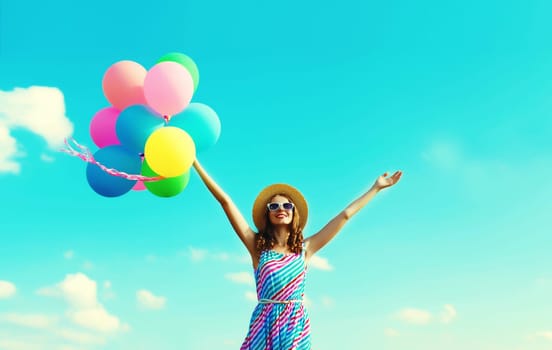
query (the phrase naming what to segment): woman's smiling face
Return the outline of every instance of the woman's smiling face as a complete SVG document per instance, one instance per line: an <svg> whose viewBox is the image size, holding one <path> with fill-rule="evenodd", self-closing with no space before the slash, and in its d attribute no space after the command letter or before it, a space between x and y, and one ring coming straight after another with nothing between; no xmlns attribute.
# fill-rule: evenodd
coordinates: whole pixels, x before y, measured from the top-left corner
<svg viewBox="0 0 552 350"><path fill-rule="evenodd" d="M269 203L280 203L279 207L275 210L269 210L269 216L270 222L274 225L288 225L292 222L293 216L293 208L289 209L284 209L281 203L290 203L289 199L281 195L277 195L272 197Z"/></svg>

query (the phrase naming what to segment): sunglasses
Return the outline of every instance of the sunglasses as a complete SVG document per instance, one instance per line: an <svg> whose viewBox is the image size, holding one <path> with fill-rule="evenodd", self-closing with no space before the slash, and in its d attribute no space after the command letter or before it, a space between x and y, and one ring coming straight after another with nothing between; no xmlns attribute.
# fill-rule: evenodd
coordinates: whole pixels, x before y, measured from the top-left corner
<svg viewBox="0 0 552 350"><path fill-rule="evenodd" d="M294 208L294 204L289 202L281 203L274 202L266 204L269 211L275 211L281 208L282 208L285 210L291 210Z"/></svg>

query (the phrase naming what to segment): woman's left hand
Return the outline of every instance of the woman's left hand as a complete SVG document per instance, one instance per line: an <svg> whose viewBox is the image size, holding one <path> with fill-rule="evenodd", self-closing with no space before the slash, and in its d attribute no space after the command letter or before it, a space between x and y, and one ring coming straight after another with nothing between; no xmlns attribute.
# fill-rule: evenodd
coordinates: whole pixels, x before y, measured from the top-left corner
<svg viewBox="0 0 552 350"><path fill-rule="evenodd" d="M394 174L389 177L387 172L378 177L374 185L375 188L379 190L395 185L400 179L402 175L402 171L396 171Z"/></svg>

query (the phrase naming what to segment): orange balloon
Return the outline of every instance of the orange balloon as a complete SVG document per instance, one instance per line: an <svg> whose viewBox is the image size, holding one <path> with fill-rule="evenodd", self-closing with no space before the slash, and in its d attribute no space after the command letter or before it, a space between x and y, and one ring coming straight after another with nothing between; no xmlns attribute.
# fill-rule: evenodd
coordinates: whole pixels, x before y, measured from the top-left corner
<svg viewBox="0 0 552 350"><path fill-rule="evenodd" d="M107 99L114 107L120 111L131 105L138 104L146 104L144 92L144 83L147 72L143 66L136 62L128 60L123 60L116 63L109 67L105 73L102 82L102 86L104 94Z"/></svg>
<svg viewBox="0 0 552 350"><path fill-rule="evenodd" d="M168 126L157 129L151 134L147 140L145 145L144 154L147 163L154 172L166 178L180 176L190 169L196 157L196 148L193 140L189 134L180 128Z"/></svg>

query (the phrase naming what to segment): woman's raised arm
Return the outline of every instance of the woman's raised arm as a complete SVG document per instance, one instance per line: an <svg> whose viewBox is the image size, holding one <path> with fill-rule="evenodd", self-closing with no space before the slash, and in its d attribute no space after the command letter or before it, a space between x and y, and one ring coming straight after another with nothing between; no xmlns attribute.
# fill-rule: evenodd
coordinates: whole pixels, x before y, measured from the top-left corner
<svg viewBox="0 0 552 350"><path fill-rule="evenodd" d="M399 181L402 175L402 171L398 171L388 178L386 173L385 173L379 177L371 188L361 196L355 200L329 222L317 233L305 240L305 246L308 256L311 256L323 247L333 239L350 218L366 205L379 191L395 184Z"/></svg>
<svg viewBox="0 0 552 350"><path fill-rule="evenodd" d="M234 230L237 234L248 250L252 257L256 257L255 240L255 234L247 222L242 214L232 200L201 166L197 159L196 159L193 165L202 180L208 189L219 203L220 203L224 211Z"/></svg>

